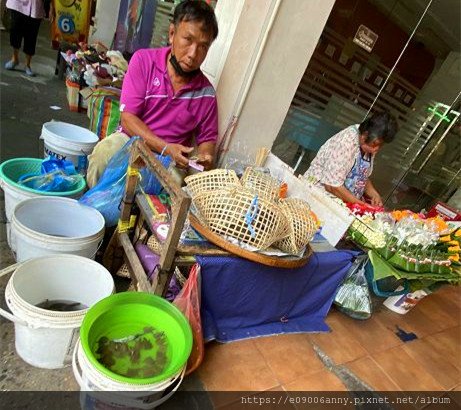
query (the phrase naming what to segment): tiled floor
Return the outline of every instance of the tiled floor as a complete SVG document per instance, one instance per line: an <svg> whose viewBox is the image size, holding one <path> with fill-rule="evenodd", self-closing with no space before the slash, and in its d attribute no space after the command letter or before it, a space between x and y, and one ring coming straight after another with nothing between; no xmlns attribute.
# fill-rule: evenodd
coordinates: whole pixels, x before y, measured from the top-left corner
<svg viewBox="0 0 461 410"><path fill-rule="evenodd" d="M197 373L209 391L240 391L244 390L263 391L271 390L300 391L342 391L348 388L334 370L339 365L344 366L372 389L380 391L436 391L459 390L461 386L461 331L460 327L461 303L461 291L459 287L447 286L422 300L414 309L405 315L399 315L379 304L370 320L360 321L347 317L333 308L326 319L333 332L322 334L304 334L284 335L248 340L226 344L210 343L206 345L206 358ZM395 333L397 326L407 332L414 332L418 339L404 343ZM313 349L314 344L334 362L334 366L326 366ZM217 407L225 403L216 403Z"/></svg>

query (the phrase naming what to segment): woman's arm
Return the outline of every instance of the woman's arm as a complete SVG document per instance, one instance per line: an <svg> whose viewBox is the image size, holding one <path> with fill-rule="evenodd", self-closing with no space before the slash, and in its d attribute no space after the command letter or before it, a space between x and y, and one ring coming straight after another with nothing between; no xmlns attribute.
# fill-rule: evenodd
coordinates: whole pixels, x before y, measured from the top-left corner
<svg viewBox="0 0 461 410"><path fill-rule="evenodd" d="M368 197L369 197L373 206L383 206L383 202L381 197L380 195L373 185L370 179L369 178L366 182L364 194Z"/></svg>
<svg viewBox="0 0 461 410"><path fill-rule="evenodd" d="M355 196L343 185L344 186L335 187L330 185L324 184L326 191L331 193L339 198L345 202L352 203L366 204L364 202Z"/></svg>

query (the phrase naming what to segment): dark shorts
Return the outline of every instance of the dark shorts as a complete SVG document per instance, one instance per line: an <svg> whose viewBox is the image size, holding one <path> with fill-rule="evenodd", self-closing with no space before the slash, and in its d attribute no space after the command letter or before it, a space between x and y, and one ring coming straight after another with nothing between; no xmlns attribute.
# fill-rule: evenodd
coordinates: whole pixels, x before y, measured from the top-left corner
<svg viewBox="0 0 461 410"><path fill-rule="evenodd" d="M23 49L24 53L31 56L35 54L35 50L38 33L41 21L41 19L36 19L25 15L15 10L10 9L11 20L10 37L10 43L13 48L20 49L23 38L24 40L24 44Z"/></svg>

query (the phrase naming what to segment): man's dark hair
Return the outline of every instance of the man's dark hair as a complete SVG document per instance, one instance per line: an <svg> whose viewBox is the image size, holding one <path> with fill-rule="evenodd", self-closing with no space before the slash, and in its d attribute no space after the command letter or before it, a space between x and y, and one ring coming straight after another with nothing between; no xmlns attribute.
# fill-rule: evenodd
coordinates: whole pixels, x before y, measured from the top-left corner
<svg viewBox="0 0 461 410"><path fill-rule="evenodd" d="M360 124L359 129L360 135L368 131L368 136L365 142L369 143L381 137L386 143L392 142L398 130L398 126L396 120L389 112L385 111L383 112L375 113Z"/></svg>
<svg viewBox="0 0 461 410"><path fill-rule="evenodd" d="M210 33L214 41L218 35L218 25L214 11L212 7L202 0L187 0L180 3L175 9L173 19L173 23L176 27L182 21L186 22L190 21L202 23L204 31Z"/></svg>

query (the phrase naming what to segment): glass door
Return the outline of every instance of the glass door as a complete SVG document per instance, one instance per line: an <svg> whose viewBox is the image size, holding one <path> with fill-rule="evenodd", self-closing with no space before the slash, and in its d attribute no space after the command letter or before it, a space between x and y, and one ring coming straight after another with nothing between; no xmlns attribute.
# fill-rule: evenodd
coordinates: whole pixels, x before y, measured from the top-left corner
<svg viewBox="0 0 461 410"><path fill-rule="evenodd" d="M392 180L394 185L386 198L386 205L390 208L408 208L418 211L422 209L428 209L436 200L447 201L460 185L461 181L461 142L460 107L459 96L452 106L440 103L428 107L428 116L407 148L404 154L404 161L406 168L397 179Z"/></svg>
<svg viewBox="0 0 461 410"><path fill-rule="evenodd" d="M372 180L389 208L406 207L418 210L427 206L436 199L447 200L459 183L460 154L459 95L461 91L460 56L461 47L460 18L461 2L440 0L337 0L297 90L286 118L272 148L273 153L294 168L297 173L304 173L322 144L338 131L350 125L362 122L368 113L389 110L398 119L399 131L394 141L383 148L376 159Z"/></svg>

